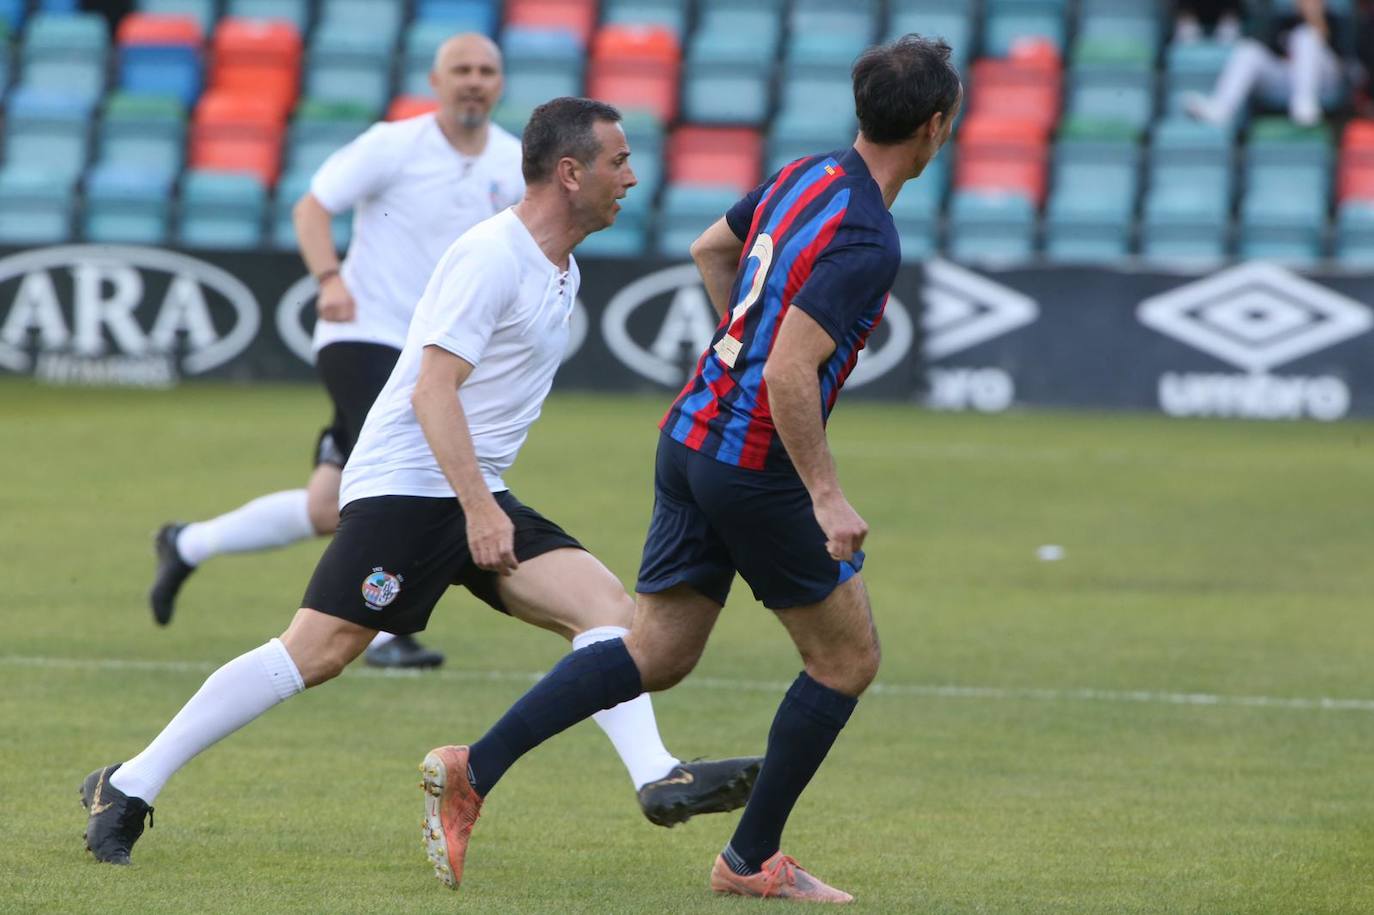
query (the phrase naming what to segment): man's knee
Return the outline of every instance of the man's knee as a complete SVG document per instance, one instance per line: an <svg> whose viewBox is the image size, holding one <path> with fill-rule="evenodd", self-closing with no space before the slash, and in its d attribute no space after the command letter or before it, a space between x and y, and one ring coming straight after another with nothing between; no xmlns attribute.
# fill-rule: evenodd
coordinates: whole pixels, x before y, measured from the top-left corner
<svg viewBox="0 0 1374 915"><path fill-rule="evenodd" d="M803 656L805 670L809 676L826 686L851 697L857 697L863 693L877 676L881 661L881 649L876 637L859 644L839 645Z"/></svg>
<svg viewBox="0 0 1374 915"><path fill-rule="evenodd" d="M650 692L666 690L681 682L694 668L701 653L683 649L671 650L674 646L654 646L636 638L633 628L626 638L626 646L639 669L644 690Z"/></svg>

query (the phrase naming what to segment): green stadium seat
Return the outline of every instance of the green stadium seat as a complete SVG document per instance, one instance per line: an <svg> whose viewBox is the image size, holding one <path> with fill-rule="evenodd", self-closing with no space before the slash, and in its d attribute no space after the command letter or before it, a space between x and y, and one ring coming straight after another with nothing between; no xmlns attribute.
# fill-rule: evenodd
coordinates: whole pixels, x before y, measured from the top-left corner
<svg viewBox="0 0 1374 915"><path fill-rule="evenodd" d="M389 46L394 45L400 32L405 10L404 0L323 0L318 10L319 22L317 28L365 28Z"/></svg>
<svg viewBox="0 0 1374 915"><path fill-rule="evenodd" d="M326 103L338 102L351 104L366 111L369 118L376 119L380 116L391 96L389 71L385 68L339 65L311 67L306 73L305 94L311 99Z"/></svg>

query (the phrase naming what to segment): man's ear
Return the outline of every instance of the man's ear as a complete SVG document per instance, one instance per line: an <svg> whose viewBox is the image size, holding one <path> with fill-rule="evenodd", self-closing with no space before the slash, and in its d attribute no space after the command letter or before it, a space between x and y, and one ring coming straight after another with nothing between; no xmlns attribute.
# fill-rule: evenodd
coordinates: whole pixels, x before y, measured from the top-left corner
<svg viewBox="0 0 1374 915"><path fill-rule="evenodd" d="M577 190L580 186L581 173L583 166L575 159L571 157L563 157L558 162L556 168L556 175L561 186L570 191Z"/></svg>

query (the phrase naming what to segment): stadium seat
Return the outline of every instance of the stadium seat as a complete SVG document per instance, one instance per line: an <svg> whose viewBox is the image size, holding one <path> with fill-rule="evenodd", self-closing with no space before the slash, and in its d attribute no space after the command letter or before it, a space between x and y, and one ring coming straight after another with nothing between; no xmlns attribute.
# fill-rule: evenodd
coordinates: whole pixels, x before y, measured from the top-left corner
<svg viewBox="0 0 1374 915"><path fill-rule="evenodd" d="M119 85L122 91L138 94L173 96L186 105L192 105L201 91L203 82L201 52L202 32L196 20L187 16L170 16L134 13L123 18L117 31L119 62Z"/></svg>
<svg viewBox="0 0 1374 915"><path fill-rule="evenodd" d="M683 116L690 122L700 124L755 126L766 122L770 106L769 83L758 74L734 75L726 68L710 65L701 68L689 67L682 90Z"/></svg>
<svg viewBox="0 0 1374 915"><path fill-rule="evenodd" d="M602 24L611 25L631 25L664 27L681 37L686 33L687 5L677 0L604 0L601 11Z"/></svg>
<svg viewBox="0 0 1374 915"><path fill-rule="evenodd" d="M136 0L136 7L139 12L167 16L185 16L195 19L203 34L208 34L217 19L217 0Z"/></svg>
<svg viewBox="0 0 1374 915"><path fill-rule="evenodd" d="M57 93L30 87L21 87L10 95L7 111L4 140L6 163L49 170L56 179L71 185L84 167L89 151L89 130L92 108L91 99L82 96Z"/></svg>
<svg viewBox="0 0 1374 915"><path fill-rule="evenodd" d="M166 244L169 239L170 217L169 213L173 178L172 172L157 172L128 163L110 162L97 166L89 173L86 183L86 204L82 221L82 234L88 241L108 243L149 244Z"/></svg>
<svg viewBox="0 0 1374 915"><path fill-rule="evenodd" d="M173 98L124 94L117 93L108 100L98 134L98 158L100 163L131 167L166 175L169 179L179 172L184 161L186 121L185 114L179 102Z"/></svg>
<svg viewBox="0 0 1374 915"><path fill-rule="evenodd" d="M214 64L210 80L210 88L251 95L257 99L271 102L284 117L294 104L298 93L302 47L299 32L287 22L274 20L263 21L226 18L217 25L212 42Z"/></svg>
<svg viewBox="0 0 1374 915"><path fill-rule="evenodd" d="M669 138L667 149L668 181L674 185L694 185L733 188L742 196L761 181L762 139L756 131L746 128L719 128L695 126L683 126L676 129Z"/></svg>
<svg viewBox="0 0 1374 915"><path fill-rule="evenodd" d="M437 101L431 97L424 97L403 95L393 98L386 112L385 119L389 121L403 120L437 111Z"/></svg>
<svg viewBox="0 0 1374 915"><path fill-rule="evenodd" d="M23 25L27 10L27 0L0 0L0 25L10 35L17 34Z"/></svg>
<svg viewBox="0 0 1374 915"><path fill-rule="evenodd" d="M951 200L949 222L949 252L956 258L966 260L1023 260L1030 257L1034 251L1035 205L1028 196L1012 193L989 193L956 189Z"/></svg>
<svg viewBox="0 0 1374 915"><path fill-rule="evenodd" d="M566 68L560 71L539 69L529 70L521 66L508 66L506 71L503 102L512 106L530 110L553 98L564 96L580 96L582 87L581 72Z"/></svg>
<svg viewBox="0 0 1374 915"><path fill-rule="evenodd" d="M920 260L934 255L939 250L940 214L949 178L949 168L945 159L938 158L929 163L918 179L905 184L890 209L900 242L903 261L908 262Z"/></svg>
<svg viewBox="0 0 1374 915"><path fill-rule="evenodd" d="M224 14L229 17L246 20L277 20L289 22L297 32L302 34L306 31L309 15L309 5L307 0L227 0Z"/></svg>
<svg viewBox="0 0 1374 915"><path fill-rule="evenodd" d="M406 5L400 0L323 0L319 7L317 30L341 28L350 29L364 28L389 46L394 45L400 32Z"/></svg>
<svg viewBox="0 0 1374 915"><path fill-rule="evenodd" d="M678 102L680 51L676 36L669 30L653 27L607 26L597 32L587 76L587 94L626 109L644 109L667 122L676 118Z"/></svg>
<svg viewBox="0 0 1374 915"><path fill-rule="evenodd" d="M576 36L579 42L584 46L588 44L597 19L598 8L596 0L510 0L507 6L505 20L507 26L514 26L564 30Z"/></svg>
<svg viewBox="0 0 1374 915"><path fill-rule="evenodd" d="M669 184L665 189L659 213L657 240L654 249L666 257L687 258L690 245L706 228L720 218L741 196L735 189L706 187L694 185L678 186Z"/></svg>
<svg viewBox="0 0 1374 915"><path fill-rule="evenodd" d="M186 173L182 182L180 207L176 223L176 242L192 247L238 249L253 249L262 242L262 221L266 198L265 187L251 175L192 170Z"/></svg>
<svg viewBox="0 0 1374 915"><path fill-rule="evenodd" d="M416 10L416 19L420 22L437 24L447 28L450 34L469 31L482 33L494 38L497 32L500 4L497 0L419 0Z"/></svg>
<svg viewBox="0 0 1374 915"><path fill-rule="evenodd" d="M222 171L240 171L254 173L264 185L270 185L276 181L280 165L280 152L285 131L284 120L275 100L212 90L205 95L197 106L191 131L190 164L194 168Z"/></svg>
<svg viewBox="0 0 1374 915"><path fill-rule="evenodd" d="M999 10L995 6L987 15L983 40L983 53L995 57L1005 57L1012 53L1018 44L1029 41L1046 41L1061 53L1065 45L1066 22L1062 5L1051 2L1043 5L1035 4L1023 4Z"/></svg>
<svg viewBox="0 0 1374 915"><path fill-rule="evenodd" d="M860 35L841 31L837 33L808 31L794 34L785 47L784 71L787 79L799 79L836 80L846 82L854 61L869 44L868 40Z"/></svg>
<svg viewBox="0 0 1374 915"><path fill-rule="evenodd" d="M309 98L323 102L348 102L367 110L369 119L379 118L390 98L389 73L385 68L356 65L332 65L311 68L306 75L305 91Z"/></svg>
<svg viewBox="0 0 1374 915"><path fill-rule="evenodd" d="M990 195L1022 194L1039 204L1043 202L1047 186L1048 136L1045 126L1036 122L970 117L959 132L955 178L955 188Z"/></svg>
<svg viewBox="0 0 1374 915"><path fill-rule="evenodd" d="M282 177L272 202L269 230L271 246L284 250L296 250L297 242L292 215L292 211L296 203L309 189L312 176L310 172L293 170ZM336 215L331 221L331 232L336 248L340 251L345 250L351 238L352 220L351 211Z"/></svg>
<svg viewBox="0 0 1374 915"><path fill-rule="evenodd" d="M1067 114L1072 117L1105 122L1115 122L1129 127L1138 133L1144 132L1153 117L1153 97L1154 91L1152 86L1110 86L1098 85L1088 82L1078 82L1071 88L1067 103Z"/></svg>
<svg viewBox="0 0 1374 915"><path fill-rule="evenodd" d="M70 239L72 230L72 212L75 202L72 178L41 166L8 162L0 170L0 243L29 244L62 242Z"/></svg>
<svg viewBox="0 0 1374 915"><path fill-rule="evenodd" d="M1374 201L1351 200L1341 205L1338 214L1334 255L1337 261L1343 265L1367 270L1370 263L1374 263Z"/></svg>
<svg viewBox="0 0 1374 915"><path fill-rule="evenodd" d="M24 35L22 54L25 63L37 61L79 62L103 61L109 45L109 37L105 18L95 13L65 15L39 13L32 18Z"/></svg>

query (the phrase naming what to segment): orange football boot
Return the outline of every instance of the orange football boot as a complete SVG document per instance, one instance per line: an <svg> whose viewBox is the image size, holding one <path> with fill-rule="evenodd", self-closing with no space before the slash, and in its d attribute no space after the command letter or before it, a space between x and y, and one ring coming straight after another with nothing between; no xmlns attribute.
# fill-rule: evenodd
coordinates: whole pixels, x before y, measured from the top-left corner
<svg viewBox="0 0 1374 915"><path fill-rule="evenodd" d="M779 851L764 862L760 873L744 876L734 873L721 855L717 857L710 875L710 886L715 893L808 902L849 903L855 899L852 895L828 885L811 875L792 858Z"/></svg>
<svg viewBox="0 0 1374 915"><path fill-rule="evenodd" d="M423 822L423 839L429 860L434 865L437 878L451 889L458 890L462 878L465 856L471 832L479 816L483 800L473 789L468 777L469 746L446 746L429 751L420 767L423 777L422 787L425 793L425 818Z"/></svg>

